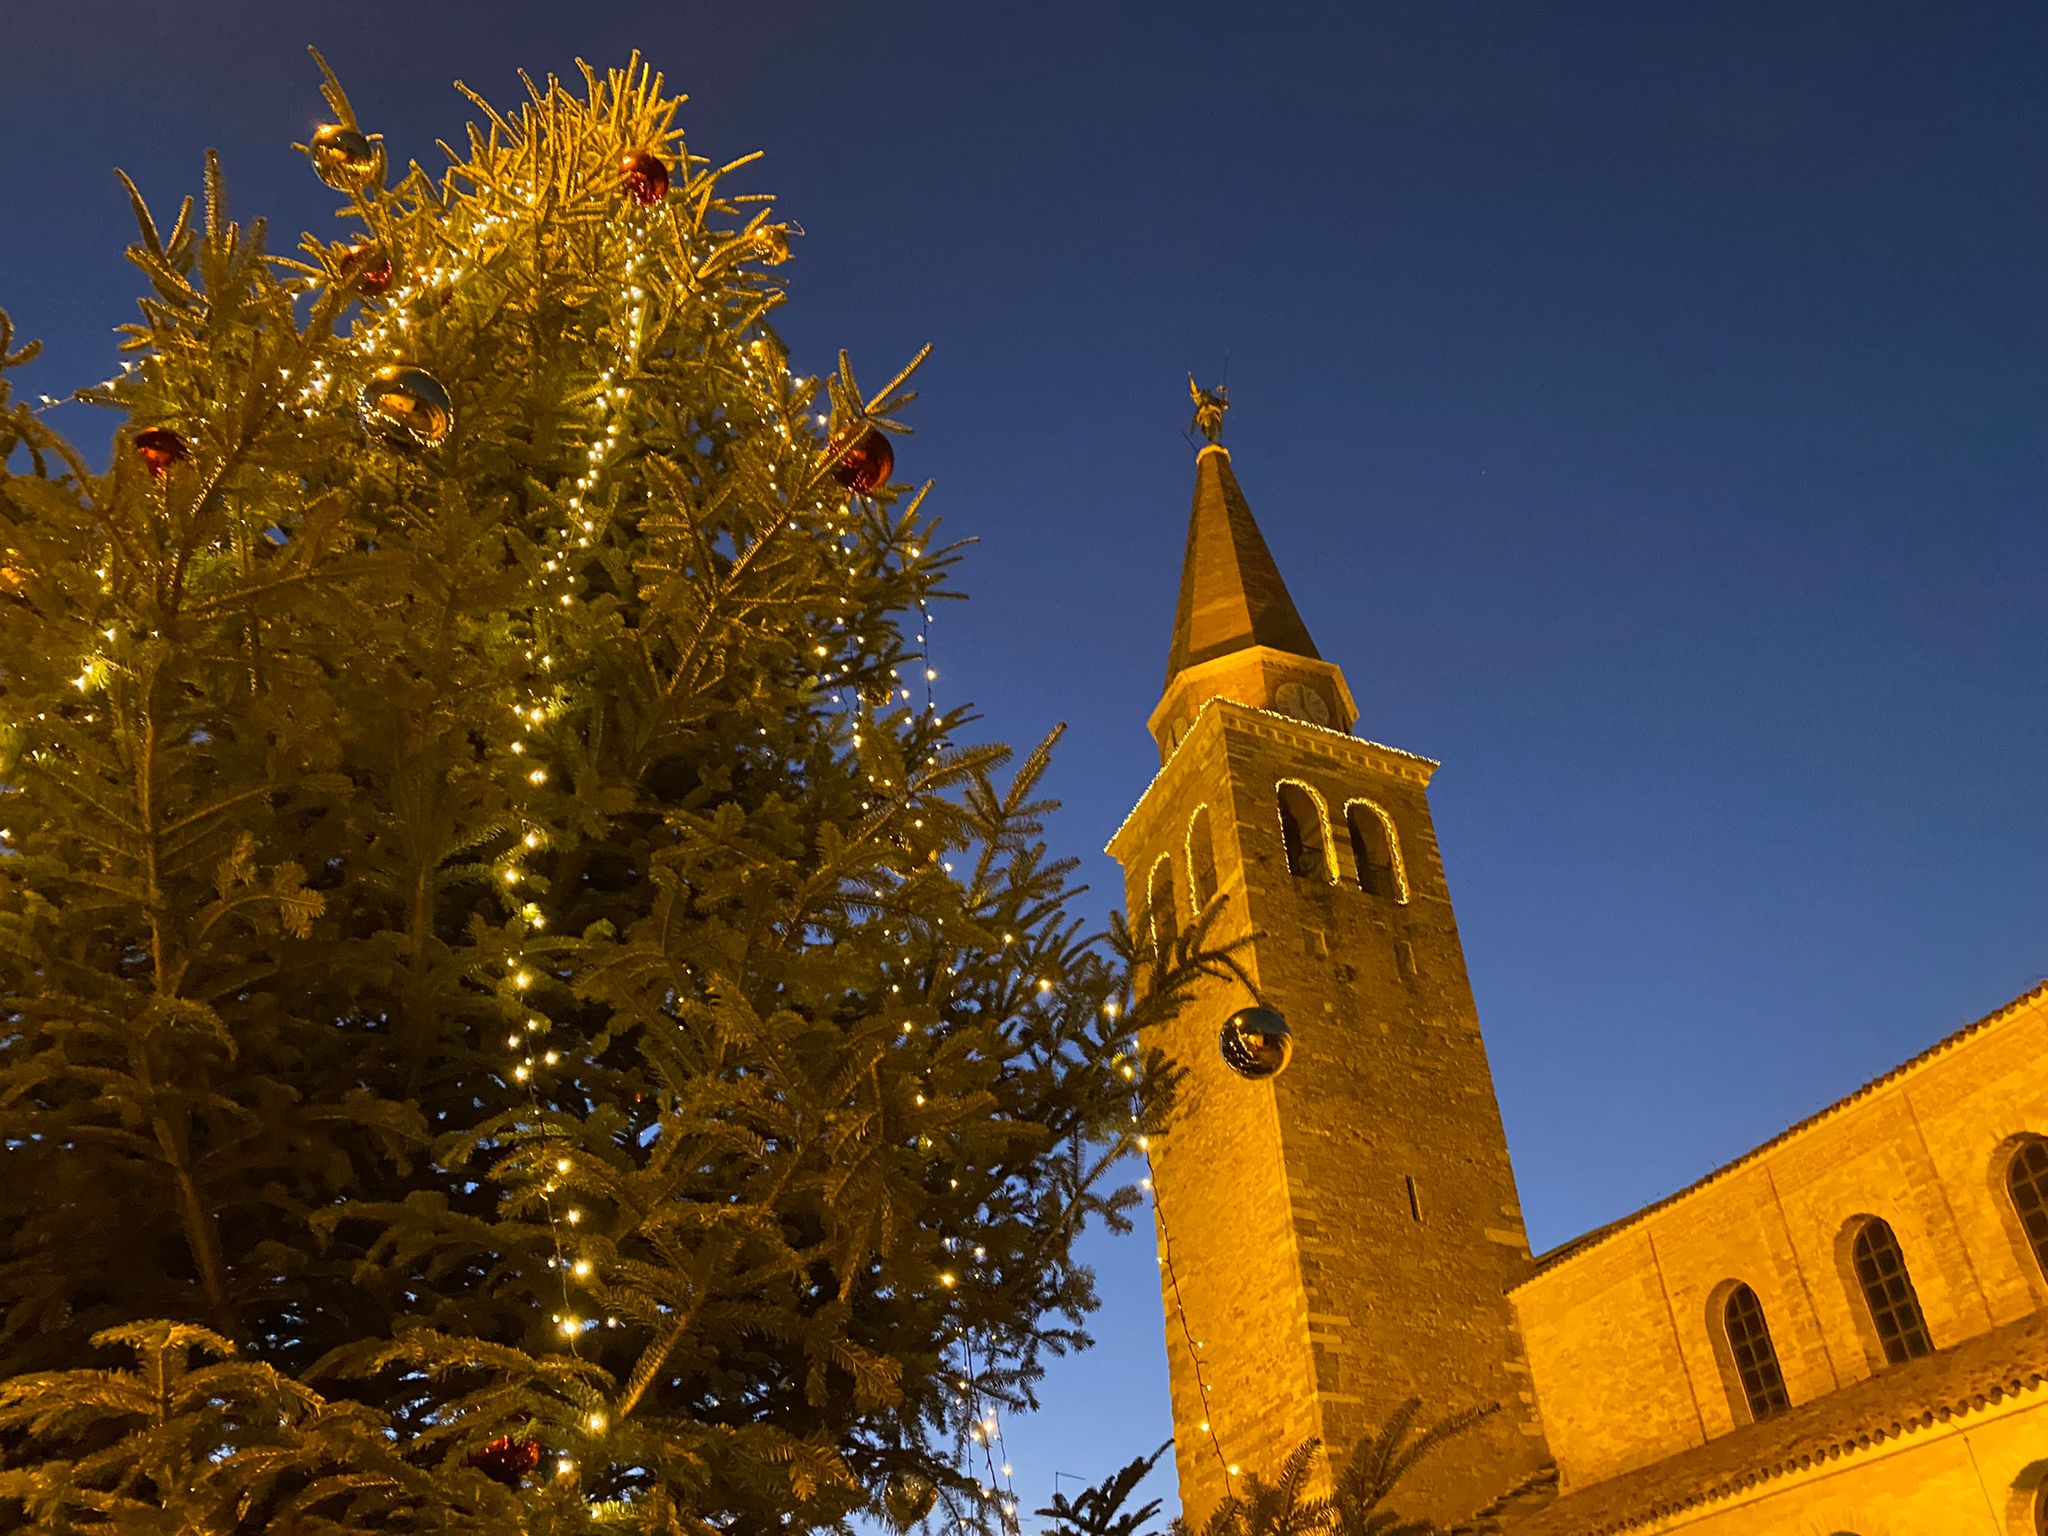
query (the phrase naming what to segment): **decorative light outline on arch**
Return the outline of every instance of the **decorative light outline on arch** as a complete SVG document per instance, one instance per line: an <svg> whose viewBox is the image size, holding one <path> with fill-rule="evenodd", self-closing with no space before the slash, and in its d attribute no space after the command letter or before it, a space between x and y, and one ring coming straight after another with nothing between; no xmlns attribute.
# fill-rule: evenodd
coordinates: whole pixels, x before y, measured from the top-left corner
<svg viewBox="0 0 2048 1536"><path fill-rule="evenodd" d="M1391 815L1377 802L1365 797L1354 797L1345 802L1343 808L1348 834L1350 809L1354 806L1364 806L1372 811L1380 823L1385 834L1395 886L1397 904L1409 904L1411 891L1398 833ZM1360 885L1364 883L1361 872Z"/></svg>
<svg viewBox="0 0 2048 1536"><path fill-rule="evenodd" d="M1284 821L1280 821L1280 792L1283 787L1291 785L1300 789L1308 795L1316 807L1322 834L1321 850L1326 884L1336 885L1340 878L1335 856L1334 840L1328 803L1318 790L1300 778L1285 776L1274 782L1274 799L1276 819L1284 829Z"/></svg>
<svg viewBox="0 0 2048 1536"><path fill-rule="evenodd" d="M1165 887L1173 935L1178 937L1178 899L1172 853L1164 851L1152 862L1146 879L1146 906L1149 931L1155 955L1161 951L1159 915L1160 867L1165 865L1167 873Z"/></svg>
<svg viewBox="0 0 2048 1536"><path fill-rule="evenodd" d="M1208 802L1203 800L1191 811L1184 831L1183 848L1191 906L1191 916L1198 916L1207 904L1221 889L1220 870L1216 862L1214 823ZM1205 819L1208 832L1210 873L1215 886L1208 896L1204 896L1197 881L1193 836L1197 821Z"/></svg>

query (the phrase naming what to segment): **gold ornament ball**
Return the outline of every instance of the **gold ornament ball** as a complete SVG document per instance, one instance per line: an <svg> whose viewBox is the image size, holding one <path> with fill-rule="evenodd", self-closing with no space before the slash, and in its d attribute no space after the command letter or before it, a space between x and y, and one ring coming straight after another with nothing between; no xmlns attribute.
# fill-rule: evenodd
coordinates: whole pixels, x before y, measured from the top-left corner
<svg viewBox="0 0 2048 1536"><path fill-rule="evenodd" d="M1219 1047L1225 1063L1240 1076L1256 1081L1272 1078L1285 1069L1291 1059L1293 1043L1289 1025L1278 1011L1264 1006L1252 1006L1231 1015L1222 1028Z"/></svg>
<svg viewBox="0 0 2048 1536"><path fill-rule="evenodd" d="M937 1488L931 1479L923 1473L914 1471L898 1471L890 1475L883 1495L883 1511L890 1524L900 1530L908 1530L923 1521L936 1505Z"/></svg>
<svg viewBox="0 0 2048 1536"><path fill-rule="evenodd" d="M380 146L356 129L340 124L325 124L314 133L308 150L315 172L324 183L338 191L353 192L381 178L384 164L383 152Z"/></svg>
<svg viewBox="0 0 2048 1536"><path fill-rule="evenodd" d="M429 372L411 365L391 364L378 368L360 387L357 400L359 418L366 432L385 443L401 447L437 447L448 438L454 423L454 410L448 392Z"/></svg>

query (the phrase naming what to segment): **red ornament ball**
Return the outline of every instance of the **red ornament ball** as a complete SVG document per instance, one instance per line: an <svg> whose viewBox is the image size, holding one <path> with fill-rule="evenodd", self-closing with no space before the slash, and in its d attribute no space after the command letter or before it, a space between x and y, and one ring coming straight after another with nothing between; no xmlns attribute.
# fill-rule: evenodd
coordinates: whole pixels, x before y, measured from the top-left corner
<svg viewBox="0 0 2048 1536"><path fill-rule="evenodd" d="M516 1489L524 1478L538 1467L541 1453L539 1443L532 1438L516 1438L508 1435L494 1438L471 1453L469 1459L470 1465L503 1485Z"/></svg>
<svg viewBox="0 0 2048 1536"><path fill-rule="evenodd" d="M133 443L135 450L154 478L163 479L172 465L189 457L189 447L180 435L170 428L158 426L144 429L136 434Z"/></svg>
<svg viewBox="0 0 2048 1536"><path fill-rule="evenodd" d="M839 484L856 494L869 492L887 483L894 466L893 448L885 435L869 426L836 460L831 471ZM850 434L843 432L834 437L832 446L835 453L846 443Z"/></svg>
<svg viewBox="0 0 2048 1536"><path fill-rule="evenodd" d="M389 288L394 279L394 266L389 255L381 245L369 242L360 242L350 247L340 262L340 274L344 281L352 284L358 294L367 297L377 297Z"/></svg>
<svg viewBox="0 0 2048 1536"><path fill-rule="evenodd" d="M642 207L651 207L663 201L669 191L670 179L668 167L660 158L648 151L637 151L626 156L621 165L623 184L629 195Z"/></svg>

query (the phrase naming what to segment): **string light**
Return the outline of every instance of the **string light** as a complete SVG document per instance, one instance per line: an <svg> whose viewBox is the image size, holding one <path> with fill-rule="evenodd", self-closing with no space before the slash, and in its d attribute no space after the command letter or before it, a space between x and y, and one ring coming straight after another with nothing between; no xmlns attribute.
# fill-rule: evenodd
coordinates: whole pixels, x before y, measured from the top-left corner
<svg viewBox="0 0 2048 1536"><path fill-rule="evenodd" d="M1207 1378L1202 1345L1191 1328L1173 1260L1172 1240L1161 1205L1155 1194L1152 1204L1159 1241L1158 1264L1165 1277L1176 1324L1187 1349L1205 1415L1198 1425L1224 1474L1224 1490L1227 1497L1233 1494L1231 1479L1239 1475L1240 1468L1226 1457L1213 1426L1212 1388ZM1153 1172L1148 1154L1146 1188L1152 1188ZM1150 1144L1141 1136L1137 1141L1142 1151Z"/></svg>

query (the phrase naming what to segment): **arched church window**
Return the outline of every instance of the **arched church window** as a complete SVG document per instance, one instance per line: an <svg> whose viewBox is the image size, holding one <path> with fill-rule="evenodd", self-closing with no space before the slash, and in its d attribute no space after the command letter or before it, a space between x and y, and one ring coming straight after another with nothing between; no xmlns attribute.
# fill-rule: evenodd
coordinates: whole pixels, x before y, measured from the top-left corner
<svg viewBox="0 0 2048 1536"><path fill-rule="evenodd" d="M1893 1229L1882 1218L1865 1218L1856 1229L1851 1248L1852 1267L1887 1361L1896 1364L1930 1354L1933 1348L1918 1299Z"/></svg>
<svg viewBox="0 0 2048 1536"><path fill-rule="evenodd" d="M1723 1326L1731 1360L1743 1398L1753 1421L1761 1421L1788 1410L1791 1402L1760 1301L1752 1288L1739 1282L1729 1294L1723 1310Z"/></svg>
<svg viewBox="0 0 2048 1536"><path fill-rule="evenodd" d="M1195 910L1200 911L1215 895L1219 886L1209 808L1205 805L1197 808L1190 819L1187 835L1187 853L1190 886Z"/></svg>
<svg viewBox="0 0 2048 1536"><path fill-rule="evenodd" d="M2032 1253L2044 1276L2048 1278L2048 1138L2030 1136L2022 1142L2007 1166L2007 1189Z"/></svg>
<svg viewBox="0 0 2048 1536"><path fill-rule="evenodd" d="M1345 806L1345 815L1356 881L1362 891L1384 899L1405 902L1408 898L1407 881L1397 838L1391 819L1383 809L1371 801L1353 800Z"/></svg>
<svg viewBox="0 0 2048 1536"><path fill-rule="evenodd" d="M1177 938L1177 901L1172 857L1163 853L1154 864L1149 875L1147 897L1153 943L1157 952L1163 957L1172 950Z"/></svg>
<svg viewBox="0 0 2048 1536"><path fill-rule="evenodd" d="M1326 811L1320 799L1306 786L1294 780L1282 780L1277 787L1277 805L1287 869L1292 876L1326 881L1330 879Z"/></svg>

